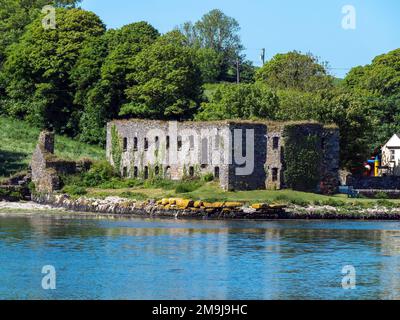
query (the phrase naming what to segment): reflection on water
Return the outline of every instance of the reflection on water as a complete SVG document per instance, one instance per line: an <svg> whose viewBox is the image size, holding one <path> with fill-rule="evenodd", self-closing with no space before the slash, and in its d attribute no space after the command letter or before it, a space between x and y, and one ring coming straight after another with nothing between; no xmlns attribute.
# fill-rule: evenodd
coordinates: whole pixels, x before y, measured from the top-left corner
<svg viewBox="0 0 400 320"><path fill-rule="evenodd" d="M116 221L77 219L70 220L33 217L10 218L0 217L0 299L223 299L400 299L400 225L396 222L322 221L191 221L137 219ZM41 288L41 270L44 265L54 265L57 272L57 290L47 292ZM342 278L341 270L346 265L353 265L357 272L357 290L343 290L341 286Z"/></svg>

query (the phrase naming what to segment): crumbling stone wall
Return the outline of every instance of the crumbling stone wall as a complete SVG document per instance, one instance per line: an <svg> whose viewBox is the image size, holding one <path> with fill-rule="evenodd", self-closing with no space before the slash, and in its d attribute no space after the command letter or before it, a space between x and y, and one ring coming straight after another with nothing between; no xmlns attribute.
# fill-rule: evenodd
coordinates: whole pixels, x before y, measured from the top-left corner
<svg viewBox="0 0 400 320"><path fill-rule="evenodd" d="M42 131L39 136L38 143L32 156L31 165L31 169L32 181L35 185L35 191L42 193L51 193L61 189L61 182L60 175L65 174L65 175L72 174L86 170L90 167L91 162L88 160L79 161L77 162L69 160L60 159L54 155L54 133L47 131Z"/></svg>
<svg viewBox="0 0 400 320"><path fill-rule="evenodd" d="M284 175L285 171L285 143L283 135L286 124L246 121L188 122L177 122L142 120L115 120L107 124L107 157L112 165L117 166L122 175L127 177L147 179L156 176L177 180L187 177L194 177L209 173L219 179L221 187L226 190L282 189L286 187ZM323 143L320 150L323 154L323 159L321 167L321 180L324 190L334 190L338 183L339 155L339 130L333 127L326 128L316 123L299 123L301 134L316 134ZM254 131L253 149L249 148L254 154L254 167L252 172L248 174L238 174L246 165L236 159L237 154L236 149L241 149L241 155L245 156L248 145L246 138L247 130ZM235 137L235 131L243 132L241 137Z"/></svg>

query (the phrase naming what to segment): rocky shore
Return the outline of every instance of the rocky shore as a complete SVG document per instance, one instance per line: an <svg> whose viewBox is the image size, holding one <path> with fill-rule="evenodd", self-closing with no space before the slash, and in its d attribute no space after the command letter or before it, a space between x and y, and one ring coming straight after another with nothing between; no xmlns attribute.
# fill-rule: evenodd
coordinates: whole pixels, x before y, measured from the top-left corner
<svg viewBox="0 0 400 320"><path fill-rule="evenodd" d="M213 203L201 203L201 205L190 200L178 199L166 199L158 201L138 201L125 199L117 197L109 197L105 199L96 199L83 197L75 199L67 195L55 194L33 196L33 199L37 204L75 212L101 214L117 216L148 217L192 218L203 219L324 219L331 220L335 219L382 220L400 220L400 208L388 208L380 206L376 206L372 208L319 206L311 206L303 207L295 205L286 206L269 206L264 204L254 205L250 208L235 202Z"/></svg>

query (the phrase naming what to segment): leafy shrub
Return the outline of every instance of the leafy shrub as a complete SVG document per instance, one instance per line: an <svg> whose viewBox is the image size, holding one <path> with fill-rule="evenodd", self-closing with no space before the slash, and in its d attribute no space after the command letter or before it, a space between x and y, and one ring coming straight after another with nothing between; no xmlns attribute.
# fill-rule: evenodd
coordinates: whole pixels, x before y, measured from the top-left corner
<svg viewBox="0 0 400 320"><path fill-rule="evenodd" d="M384 207L389 208L395 207L396 205L395 203L385 199L381 199L377 201L377 205L380 206Z"/></svg>
<svg viewBox="0 0 400 320"><path fill-rule="evenodd" d="M291 199L289 202L292 204L304 207L306 207L310 205L310 202L306 200L296 199Z"/></svg>
<svg viewBox="0 0 400 320"><path fill-rule="evenodd" d="M195 191L203 185L201 182L202 181L185 181L181 182L176 186L175 191L177 193L187 193Z"/></svg>
<svg viewBox="0 0 400 320"><path fill-rule="evenodd" d="M87 194L87 192L85 188L80 186L68 185L69 186L65 186L62 191L65 193L66 193L73 196L79 196Z"/></svg>
<svg viewBox="0 0 400 320"><path fill-rule="evenodd" d="M104 182L97 186L98 188L103 189L117 189L132 188L137 187L143 185L143 181L136 179L123 179L115 177L113 178L112 178L108 181Z"/></svg>
<svg viewBox="0 0 400 320"><path fill-rule="evenodd" d="M346 205L346 203L340 200L337 200L329 198L330 199L320 201L321 205L327 206L338 207L342 207Z"/></svg>
<svg viewBox="0 0 400 320"><path fill-rule="evenodd" d="M376 192L375 198L378 199L389 199L389 197L387 193L381 191L377 193Z"/></svg>
<svg viewBox="0 0 400 320"><path fill-rule="evenodd" d="M206 182L210 182L214 180L214 175L212 173L208 173L202 176L202 180Z"/></svg>
<svg viewBox="0 0 400 320"><path fill-rule="evenodd" d="M88 172L84 174L83 181L84 181L84 185L88 187L94 187L106 182L110 181L112 178L116 176L114 169L107 161L98 161L97 163L96 161Z"/></svg>

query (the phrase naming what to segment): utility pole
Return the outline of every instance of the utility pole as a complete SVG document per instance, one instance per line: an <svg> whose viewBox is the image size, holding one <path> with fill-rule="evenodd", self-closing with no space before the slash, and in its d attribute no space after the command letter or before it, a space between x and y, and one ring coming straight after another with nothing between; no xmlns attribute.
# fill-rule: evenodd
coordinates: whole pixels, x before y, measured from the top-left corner
<svg viewBox="0 0 400 320"><path fill-rule="evenodd" d="M261 51L261 56L260 56L263 66L265 63L265 58L266 50L264 47Z"/></svg>
<svg viewBox="0 0 400 320"><path fill-rule="evenodd" d="M238 57L236 62L237 78L237 84L241 83L240 82L240 64L239 57Z"/></svg>

